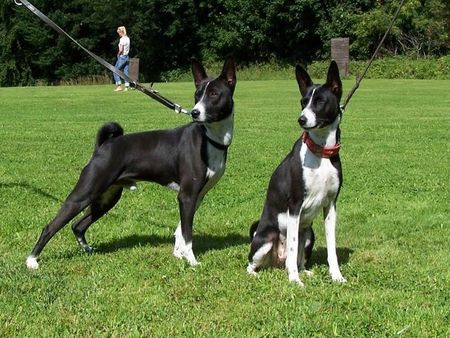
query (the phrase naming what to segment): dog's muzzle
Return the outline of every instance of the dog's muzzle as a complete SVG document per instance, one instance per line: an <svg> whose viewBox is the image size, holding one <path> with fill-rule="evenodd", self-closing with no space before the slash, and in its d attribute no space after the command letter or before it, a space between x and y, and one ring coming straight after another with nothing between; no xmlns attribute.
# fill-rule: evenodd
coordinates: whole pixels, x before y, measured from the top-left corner
<svg viewBox="0 0 450 338"><path fill-rule="evenodd" d="M303 115L299 117L298 122L302 128L303 127L307 124L307 118Z"/></svg>
<svg viewBox="0 0 450 338"><path fill-rule="evenodd" d="M298 122L303 129L311 129L317 127L317 122L316 116L313 111L308 108L305 108L301 113L300 118L299 116Z"/></svg>

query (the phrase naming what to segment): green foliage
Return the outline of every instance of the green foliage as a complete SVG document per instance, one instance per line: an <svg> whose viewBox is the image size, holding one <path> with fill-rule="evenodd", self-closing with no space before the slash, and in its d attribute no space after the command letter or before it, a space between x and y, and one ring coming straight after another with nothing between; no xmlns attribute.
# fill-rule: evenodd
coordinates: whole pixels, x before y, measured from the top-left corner
<svg viewBox="0 0 450 338"><path fill-rule="evenodd" d="M413 59L405 57L388 57L374 60L367 73L365 78L380 79L450 79L450 55L435 59ZM349 78L354 78L361 75L367 65L368 61L351 61L349 67ZM309 69L314 76L319 76L325 72L328 66L329 62L316 62L311 65Z"/></svg>
<svg viewBox="0 0 450 338"><path fill-rule="evenodd" d="M438 58L428 58L414 59L406 57L396 56L398 57L386 57L379 59L375 59L366 75L366 78L379 79L450 79L450 56L446 56ZM248 65L238 66L240 80L271 80L294 79L293 65L288 63L282 63L274 59L265 63L257 63ZM191 81L191 71L188 69L180 69L162 73L162 80L168 82L181 81ZM317 61L307 65L308 70L312 77L319 78L325 74L329 66L329 61ZM368 63L368 61L351 60L349 66L349 78L355 78L361 75ZM222 64L217 62L208 63L208 68L213 70L214 74L219 74Z"/></svg>
<svg viewBox="0 0 450 338"><path fill-rule="evenodd" d="M34 0L34 4L83 45L111 63L115 62L118 38L116 32L116 26L125 25L132 41L131 56L140 58L140 80L151 82L179 76L179 69L187 69L192 56L198 57L209 63L221 61L225 55L233 53L240 64L245 65L272 63L289 64L299 63L308 64L314 61L329 59L330 39L336 37L350 37L352 59L365 60L371 55L386 29L400 1L340 0L202 0L148 1L128 0L125 5L119 1L100 1L80 0L66 1ZM6 86L39 83L55 84L83 77L102 74L104 69L66 38L57 34L26 9L6 0L0 3L0 86ZM444 56L449 52L450 38L450 3L445 0L409 0L405 5L380 54L385 56L432 57Z"/></svg>
<svg viewBox="0 0 450 338"><path fill-rule="evenodd" d="M344 285L333 284L328 276L323 221L319 218L314 225L317 239L312 258L313 277L302 276L306 285L303 290L289 283L285 270L265 269L256 279L245 272L249 245L247 237L250 224L260 215L269 179L274 169L290 150L300 132L297 121L299 108L298 86L293 79L273 81L239 81L236 90L235 134L229 153L226 172L220 182L206 196L195 218L193 249L202 264L194 269L172 256L174 231L179 217L175 192L153 184L140 183L136 192L125 191L119 204L88 230L87 238L97 249L93 256L80 253L69 224L55 235L41 255L40 270L32 272L25 269L25 260L45 224L53 218L92 153L96 131L102 123L113 120L121 123L127 132L174 127L189 122L188 117L177 115L139 92L112 93L113 86L0 88L2 101L0 145L0 337L335 337L448 337L450 230L449 177L450 153L449 80L366 80L356 93L345 113L341 129L344 182L338 202L339 219L337 245L342 271L348 282ZM155 85L162 93L189 108L193 103L193 82ZM344 79L344 96L354 82Z"/></svg>
<svg viewBox="0 0 450 338"><path fill-rule="evenodd" d="M450 79L450 55L433 60L427 59L413 59L402 57L380 59L374 61L367 74L367 78L403 79ZM350 63L350 76L355 77L362 74L367 62L356 61Z"/></svg>
<svg viewBox="0 0 450 338"><path fill-rule="evenodd" d="M448 51L448 47L450 43L450 6L448 2L437 0L410 0L405 2L398 19L395 23L391 34L387 39L383 47L381 54L394 55L406 55L414 57L422 57L436 55L445 55ZM358 23L355 24L356 29L355 40L352 46L352 53L356 58L363 59L368 58L380 40L388 26L394 13L399 5L400 0L388 2L385 6L378 6L369 12L363 13L358 16Z"/></svg>

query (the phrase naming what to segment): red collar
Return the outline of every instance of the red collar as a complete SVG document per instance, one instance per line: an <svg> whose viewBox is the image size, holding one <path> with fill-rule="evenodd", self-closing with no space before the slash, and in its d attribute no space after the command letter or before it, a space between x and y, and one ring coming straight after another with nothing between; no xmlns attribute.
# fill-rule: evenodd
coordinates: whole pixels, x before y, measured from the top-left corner
<svg viewBox="0 0 450 338"><path fill-rule="evenodd" d="M334 156L337 155L340 149L340 145L339 143L334 146L328 147L322 147L318 145L313 141L308 132L304 131L301 137L302 141L306 144L309 150L316 155L323 158L329 158Z"/></svg>

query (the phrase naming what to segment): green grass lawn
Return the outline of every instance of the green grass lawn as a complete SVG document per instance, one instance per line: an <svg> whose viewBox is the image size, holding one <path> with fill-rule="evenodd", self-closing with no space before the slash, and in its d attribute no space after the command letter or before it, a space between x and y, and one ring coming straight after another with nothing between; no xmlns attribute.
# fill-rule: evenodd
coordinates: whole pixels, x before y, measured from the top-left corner
<svg viewBox="0 0 450 338"><path fill-rule="evenodd" d="M317 240L313 253L311 278L304 277L305 288L290 284L285 271L268 269L255 278L245 273L249 246L247 235L250 224L260 216L270 175L301 133L298 126L299 94L295 80L283 81L238 81L235 98L236 108L235 137L229 152L227 169L221 181L206 197L195 218L194 251L202 265L194 269L172 256L174 230L178 220L176 194L162 187L141 182L136 192L126 192L117 207L90 228L86 237L98 249L92 256L80 252L69 225L60 231L42 252L39 271L28 271L24 263L42 229L55 214L92 154L96 132L102 123L113 120L121 123L127 132L174 127L189 121L189 117L176 115L138 92L112 93L113 86L0 88L0 336L111 336L310 337L363 337L442 337L449 336L450 302L450 81L400 80L365 80L348 106L342 125L344 183L338 203L339 222L337 243L341 269L348 282L343 285L332 283L327 273L326 252L322 219L314 223ZM161 93L188 108L193 105L193 83L156 84ZM354 82L344 80L344 88L348 91Z"/></svg>

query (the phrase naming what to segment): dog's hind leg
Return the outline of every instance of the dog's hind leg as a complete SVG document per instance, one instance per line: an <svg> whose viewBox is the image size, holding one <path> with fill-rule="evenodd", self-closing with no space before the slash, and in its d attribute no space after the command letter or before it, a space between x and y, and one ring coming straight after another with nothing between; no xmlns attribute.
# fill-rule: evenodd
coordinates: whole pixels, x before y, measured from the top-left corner
<svg viewBox="0 0 450 338"><path fill-rule="evenodd" d="M312 228L312 223L311 226L306 230L306 234L305 253L305 265L307 265L310 261L312 255L312 251L315 243L315 236L314 232Z"/></svg>
<svg viewBox="0 0 450 338"><path fill-rule="evenodd" d="M26 260L26 264L29 269L37 269L39 266L37 262L37 259L42 250L48 242L54 235L57 232L84 209L89 204L89 200L76 201L66 200L56 216L43 230L40 236L31 253Z"/></svg>
<svg viewBox="0 0 450 338"><path fill-rule="evenodd" d="M310 260L315 240L315 236L312 228L312 224L302 230L300 230L299 237L300 238L299 243L299 247L298 264L300 271L304 273L308 276L312 276L313 272L306 269L306 265ZM303 236L304 240L301 240Z"/></svg>
<svg viewBox="0 0 450 338"><path fill-rule="evenodd" d="M114 172L107 176L99 174L99 165L94 163L94 159L82 170L79 180L63 204L56 216L43 230L40 237L34 247L30 255L27 259L26 264L29 269L37 269L39 266L37 262L37 258L50 239L63 227L83 210L90 205L92 201L97 199L114 181Z"/></svg>
<svg viewBox="0 0 450 338"><path fill-rule="evenodd" d="M257 270L262 267L271 263L272 256L271 252L274 248L274 246L278 239L279 233L274 227L267 227L264 231L260 232L254 232L250 251L248 258L249 259L249 263L247 267L247 271L249 274L256 275ZM254 226L252 224L252 229Z"/></svg>
<svg viewBox="0 0 450 338"><path fill-rule="evenodd" d="M123 189L121 186L112 186L104 193L98 198L94 201L90 205L82 219L72 225L72 229L80 246L84 249L85 252L89 253L93 252L93 248L88 244L85 237L85 233L90 225L99 219L115 206L120 199Z"/></svg>

